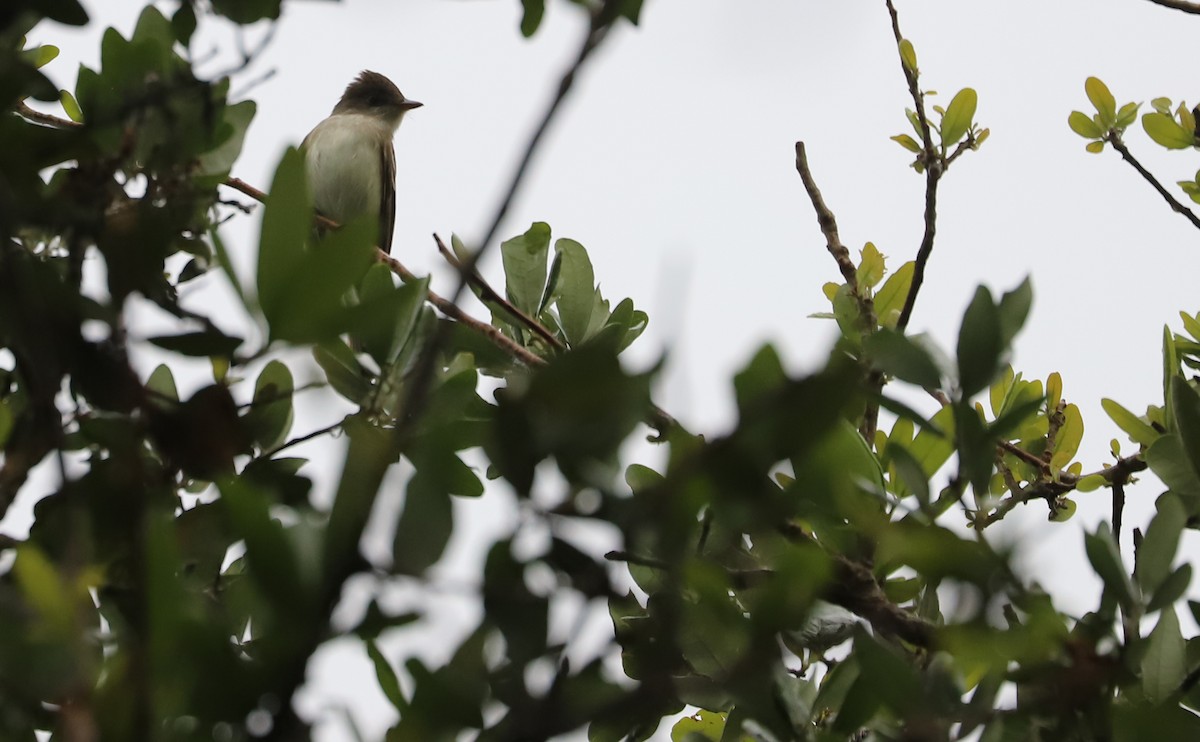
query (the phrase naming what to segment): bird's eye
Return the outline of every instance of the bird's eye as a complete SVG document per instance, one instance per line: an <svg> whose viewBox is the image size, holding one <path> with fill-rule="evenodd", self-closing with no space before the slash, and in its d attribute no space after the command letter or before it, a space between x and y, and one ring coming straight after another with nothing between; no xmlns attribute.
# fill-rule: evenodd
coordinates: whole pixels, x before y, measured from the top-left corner
<svg viewBox="0 0 1200 742"><path fill-rule="evenodd" d="M383 102L381 97L377 95L371 95L368 100L368 105L372 107L377 107L382 106Z"/></svg>

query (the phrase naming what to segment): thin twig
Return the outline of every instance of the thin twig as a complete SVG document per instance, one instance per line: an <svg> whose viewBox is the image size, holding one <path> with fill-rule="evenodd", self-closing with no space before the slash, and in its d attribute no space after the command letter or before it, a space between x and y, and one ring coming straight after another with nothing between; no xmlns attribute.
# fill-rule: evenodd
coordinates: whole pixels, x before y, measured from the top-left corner
<svg viewBox="0 0 1200 742"><path fill-rule="evenodd" d="M841 273L854 295L858 295L857 273L848 249L841 243L835 216L826 204L812 174L807 161L805 146L803 142L795 142L796 161L795 165L817 216L819 228L826 239L827 249L834 258Z"/></svg>
<svg viewBox="0 0 1200 742"><path fill-rule="evenodd" d="M15 111L22 117L33 122L57 128L80 128L84 125L82 123L37 111L29 106L23 101L17 104Z"/></svg>
<svg viewBox="0 0 1200 742"><path fill-rule="evenodd" d="M339 428L345 423L349 416L347 416L336 422L301 436L291 439L268 451L263 453L257 458L264 459L268 459L273 457L284 450L306 442L315 438L331 433Z"/></svg>
<svg viewBox="0 0 1200 742"><path fill-rule="evenodd" d="M1183 204L1167 191L1165 187L1140 163L1128 149L1119 135L1116 131L1110 131L1106 139L1121 156L1127 162L1148 182L1150 183L1175 212L1181 214L1191 222L1194 227L1200 228L1200 218L1189 208Z"/></svg>
<svg viewBox="0 0 1200 742"><path fill-rule="evenodd" d="M1190 2L1183 0L1148 0L1157 5L1168 8L1191 14L1200 14L1200 3Z"/></svg>
<svg viewBox="0 0 1200 742"><path fill-rule="evenodd" d="M1088 474L1076 476L1064 472L1059 475L1059 479L1031 484L1019 492L1015 492L999 502L991 513L973 524L975 528L981 530L1001 520L1018 506L1038 499L1051 500L1075 489L1081 480L1094 475L1102 476L1111 487L1121 489L1121 501L1123 506L1124 494L1123 487L1135 473L1145 470L1148 465L1140 454L1120 459L1113 466ZM1114 508L1114 529L1121 518Z"/></svg>
<svg viewBox="0 0 1200 742"><path fill-rule="evenodd" d="M936 231L936 211L938 184L943 173L943 162L933 143L932 130L928 120L924 104L924 95L918 86L917 72L909 68L901 56L901 66L913 101L922 139L923 156L926 179L926 188L924 214L924 232L914 265L914 273L907 297L897 322L897 329L903 331L910 321L917 297L924 280L926 267L932 253ZM900 45L904 39L899 25L898 14L892 0L885 0L889 13L899 55Z"/></svg>
<svg viewBox="0 0 1200 742"><path fill-rule="evenodd" d="M494 303L519 322L524 325L556 349L564 350L566 346L542 324L515 306L500 294L476 271L466 273L466 267L444 243L438 234L433 235L440 253L449 264L479 290L483 301Z"/></svg>
<svg viewBox="0 0 1200 742"><path fill-rule="evenodd" d="M1122 528L1123 524L1123 511L1125 503L1124 480L1117 479L1112 481L1112 523L1114 540L1119 549Z"/></svg>

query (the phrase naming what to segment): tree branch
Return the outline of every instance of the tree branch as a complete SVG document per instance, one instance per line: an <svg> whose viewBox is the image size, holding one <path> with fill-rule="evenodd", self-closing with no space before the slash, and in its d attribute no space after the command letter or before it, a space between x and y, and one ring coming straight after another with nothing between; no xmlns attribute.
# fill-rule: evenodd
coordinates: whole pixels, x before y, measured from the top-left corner
<svg viewBox="0 0 1200 742"><path fill-rule="evenodd" d="M1175 198L1166 189L1134 156L1128 149L1119 135L1116 131L1110 131L1105 138L1122 157L1128 163L1148 182L1149 182L1169 205L1173 211L1182 215L1190 221L1194 227L1200 228L1200 218L1189 208Z"/></svg>
<svg viewBox="0 0 1200 742"><path fill-rule="evenodd" d="M1157 5L1171 9L1177 10L1186 13L1200 15L1200 3L1193 2L1189 2L1185 0L1148 0Z"/></svg>
<svg viewBox="0 0 1200 742"><path fill-rule="evenodd" d="M926 188L924 214L924 231L915 261L912 282L897 324L897 329L903 331L910 321L917 297L924 280L925 270L932 253L936 231L936 212L938 184L944 171L942 159L934 146L931 129L924 106L924 94L919 88L917 71L909 68L901 56L901 66L913 101L922 139L924 168L926 177ZM904 39L899 25L898 14L892 0L885 0L890 16L893 33L899 55L900 45Z"/></svg>
<svg viewBox="0 0 1200 742"><path fill-rule="evenodd" d="M446 246L436 232L433 236L441 255L456 271L478 289L484 302L491 302L497 305L505 312L539 336L552 347L559 350L564 350L566 346L541 323L516 307L499 293L476 271L467 272L466 266Z"/></svg>
<svg viewBox="0 0 1200 742"><path fill-rule="evenodd" d="M834 258L843 277L855 296L859 295L856 270L848 250L840 240L835 216L825 203L809 167L804 143L798 141L795 145L796 161L795 165L817 216L819 228L826 239L827 249Z"/></svg>

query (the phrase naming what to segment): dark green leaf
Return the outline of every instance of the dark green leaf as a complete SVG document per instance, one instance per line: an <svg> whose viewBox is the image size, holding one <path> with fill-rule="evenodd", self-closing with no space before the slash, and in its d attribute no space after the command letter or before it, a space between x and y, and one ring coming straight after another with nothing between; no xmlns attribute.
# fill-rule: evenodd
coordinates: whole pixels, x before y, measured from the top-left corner
<svg viewBox="0 0 1200 742"><path fill-rule="evenodd" d="M935 389L941 386L940 371L926 350L912 341L902 333L886 328L881 329L867 337L864 343L864 350L877 366L887 373L899 379L927 388Z"/></svg>
<svg viewBox="0 0 1200 742"><path fill-rule="evenodd" d="M449 494L443 489L431 485L429 477L418 470L407 486L404 508L395 534L393 546L393 570L402 574L421 575L440 558L453 530L453 509Z"/></svg>
<svg viewBox="0 0 1200 742"><path fill-rule="evenodd" d="M585 249L580 243L569 239L560 239L555 242L555 261L561 261L555 291L555 303L558 308L563 330L570 345L575 346L587 339L587 331L591 323L594 304L595 281L592 265Z"/></svg>
<svg viewBox="0 0 1200 742"><path fill-rule="evenodd" d="M161 348L188 356L199 357L215 357L232 358L236 349L242 344L242 339L225 335L216 330L207 330L179 335L160 336L148 338L149 342Z"/></svg>
<svg viewBox="0 0 1200 742"><path fill-rule="evenodd" d="M530 315L535 314L547 280L547 264L551 234L549 225L539 222L533 224L527 232L502 243L501 250L506 279L506 289L508 298L517 308Z"/></svg>
<svg viewBox="0 0 1200 742"><path fill-rule="evenodd" d="M291 428L294 417L293 399L294 382L289 367L277 360L272 360L264 368L257 379L251 408L243 418L259 450L268 451L283 443Z"/></svg>
<svg viewBox="0 0 1200 742"><path fill-rule="evenodd" d="M1136 553L1134 573L1144 595L1153 595L1170 572L1187 519L1187 513L1183 505L1175 494L1168 492L1161 496L1156 503L1157 512L1152 520Z"/></svg>
<svg viewBox="0 0 1200 742"><path fill-rule="evenodd" d="M965 313L959 334L957 351L960 389L963 399L967 399L988 386L998 371L1004 348L1002 319L989 291L981 286L977 290Z"/></svg>

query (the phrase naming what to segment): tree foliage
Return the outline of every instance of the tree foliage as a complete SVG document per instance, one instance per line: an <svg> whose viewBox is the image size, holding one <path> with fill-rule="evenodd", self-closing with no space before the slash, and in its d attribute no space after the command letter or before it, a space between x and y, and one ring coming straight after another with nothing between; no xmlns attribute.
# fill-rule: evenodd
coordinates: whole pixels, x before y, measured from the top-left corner
<svg viewBox="0 0 1200 742"><path fill-rule="evenodd" d="M27 49L23 35L41 20L87 24L77 0L24 0L0 10L0 282L0 514L33 489L39 497L29 535L0 543L8 562L0 581L0 738L71 740L305 738L308 727L291 706L313 652L335 636L361 640L398 718L387 739L539 740L585 728L591 740L645 739L673 714L672 740L909 739L1200 739L1200 645L1180 627L1193 567L1176 559L1182 533L1200 523L1200 393L1188 372L1200 367L1200 313L1163 332L1163 403L1138 414L1107 398L1102 406L1133 443L1128 454L1113 440L1111 462L1088 467L1076 459L1085 423L1058 375L1031 380L1008 363L1033 301L1029 279L998 295L981 285L965 308L952 353L908 328L935 247L936 199L943 175L986 141L973 88L958 91L945 108L926 105L925 74L889 0L910 132L895 136L926 185L925 233L913 259L894 264L868 242L854 259L798 143L795 162L841 280L823 287L840 334L821 371L790 376L772 346L762 347L733 378L738 419L730 430L702 435L685 429L650 399L655 369L634 373L620 359L649 321L632 300L604 297L585 246L539 223L501 243L502 291L474 270L487 247L452 238L442 252L491 314L477 320L371 244L371 224L351 223L318 236L299 152L284 154L266 197L254 279L237 275L221 237L224 188L264 197L231 176L255 103L229 100L229 79L199 79L183 53L199 23L245 24L279 16L279 1L181 3L170 17L148 5L130 38L106 31L98 69L81 69L75 91L56 91L39 70L58 54L50 45ZM479 583L482 618L440 666L385 657L379 638L421 624L422 612L391 613L375 601L356 627L330 621L353 575L422 585L457 531L455 501L481 496L487 479L511 486L523 512L515 531L491 545ZM1071 519L1074 492L1111 489L1113 514L1080 544L1105 589L1091 612L1067 616L987 533L1020 504L1043 502L1052 521ZM1124 141L1140 110L1091 77L1083 86L1094 113L1071 112L1067 124L1097 153L1111 145L1177 211L1200 227L1200 219L1140 164ZM211 362L211 381L182 399L170 363L139 376L125 316L135 295L175 316L175 331L147 340L168 353ZM566 660L573 639L551 634L551 606L569 598L609 612L622 673L600 657L582 665ZM313 368L355 411L322 430L296 433L297 364ZM389 561L369 561L359 548L386 474L403 471L404 502ZM1148 468L1166 487L1128 565L1119 550L1125 489ZM332 505L314 503L308 461L288 454L295 444L339 432L346 443ZM577 2L592 20L548 118L610 26L638 22L641 1ZM1160 97L1140 119L1148 138L1169 150L1196 148L1196 111ZM181 284L224 280L237 298L238 327L180 304ZM623 443L648 434L664 453L655 468L623 458ZM577 536L580 523L619 534L620 547L602 555ZM521 33L537 33L545 3L522 0ZM58 462L55 483L29 475L45 459ZM60 103L60 116L34 111L28 99ZM547 536L532 550L517 543L532 528ZM1178 188L1200 203L1200 174Z"/></svg>

